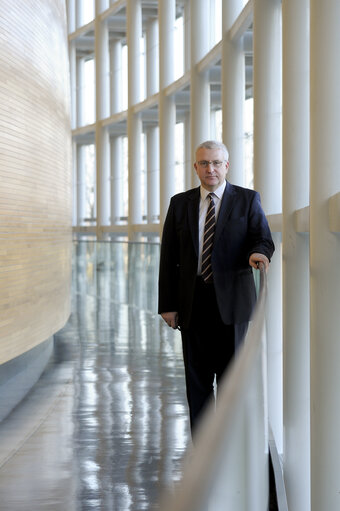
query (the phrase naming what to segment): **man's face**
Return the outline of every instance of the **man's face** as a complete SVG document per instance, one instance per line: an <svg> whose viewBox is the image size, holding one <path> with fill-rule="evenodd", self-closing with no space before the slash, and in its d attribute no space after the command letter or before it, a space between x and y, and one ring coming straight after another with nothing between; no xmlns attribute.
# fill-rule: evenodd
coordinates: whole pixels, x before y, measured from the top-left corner
<svg viewBox="0 0 340 511"><path fill-rule="evenodd" d="M213 149L199 148L196 153L196 161L194 164L195 169L203 187L210 192L215 191L224 181L228 172L229 162L225 160L224 152L218 148ZM215 164L211 163L205 166L204 162L215 162ZM223 162L219 167L217 162Z"/></svg>

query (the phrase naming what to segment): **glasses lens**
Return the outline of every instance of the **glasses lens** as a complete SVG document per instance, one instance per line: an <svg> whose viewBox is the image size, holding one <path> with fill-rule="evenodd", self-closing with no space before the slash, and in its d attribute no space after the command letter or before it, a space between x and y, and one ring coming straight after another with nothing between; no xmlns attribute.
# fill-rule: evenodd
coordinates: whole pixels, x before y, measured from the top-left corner
<svg viewBox="0 0 340 511"><path fill-rule="evenodd" d="M213 164L211 165L215 168L220 168L223 162L219 160L208 161L206 160L202 160L198 162L198 164L200 167L207 168L209 164Z"/></svg>
<svg viewBox="0 0 340 511"><path fill-rule="evenodd" d="M222 161L216 160L215 159L212 163L214 168L220 168L222 164Z"/></svg>

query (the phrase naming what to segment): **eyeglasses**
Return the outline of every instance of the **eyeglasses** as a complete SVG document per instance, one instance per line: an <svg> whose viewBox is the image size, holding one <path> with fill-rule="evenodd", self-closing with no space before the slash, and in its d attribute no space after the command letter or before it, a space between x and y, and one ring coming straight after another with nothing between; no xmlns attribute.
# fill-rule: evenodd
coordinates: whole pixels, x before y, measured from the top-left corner
<svg viewBox="0 0 340 511"><path fill-rule="evenodd" d="M202 160L197 162L197 165L203 168L207 168L210 164L214 167L212 168L219 169L223 165L224 161L216 160L211 161L203 160Z"/></svg>

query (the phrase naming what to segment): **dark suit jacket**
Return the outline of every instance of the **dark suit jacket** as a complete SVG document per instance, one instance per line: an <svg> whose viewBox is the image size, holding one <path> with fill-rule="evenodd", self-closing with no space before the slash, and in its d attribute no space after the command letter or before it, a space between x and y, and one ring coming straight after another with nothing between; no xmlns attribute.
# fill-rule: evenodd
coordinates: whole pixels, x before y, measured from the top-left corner
<svg viewBox="0 0 340 511"><path fill-rule="evenodd" d="M260 203L260 197L257 192L231 184L227 181L218 217L212 254L212 264L214 284L220 314L224 324L235 324L249 321L256 299L254 280L249 261L250 254L256 252L262 253L270 259L274 251L274 246L268 224ZM179 325L184 328L188 328L191 315L199 255L198 226L200 194L200 187L172 196L164 226L161 247L159 282L159 313L177 311L179 315Z"/></svg>

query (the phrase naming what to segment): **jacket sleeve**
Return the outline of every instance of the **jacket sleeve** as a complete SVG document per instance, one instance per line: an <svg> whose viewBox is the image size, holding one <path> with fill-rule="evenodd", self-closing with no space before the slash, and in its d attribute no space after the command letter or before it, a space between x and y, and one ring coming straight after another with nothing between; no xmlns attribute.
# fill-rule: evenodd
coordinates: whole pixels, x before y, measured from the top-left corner
<svg viewBox="0 0 340 511"><path fill-rule="evenodd" d="M275 249L270 230L267 220L261 205L260 196L258 192L255 192L250 207L249 213L248 236L248 259L252 253L260 253L265 255L270 261Z"/></svg>
<svg viewBox="0 0 340 511"><path fill-rule="evenodd" d="M161 244L159 273L158 294L158 313L178 311L178 269L179 263L178 248L178 244L173 200L171 200L167 215L164 224Z"/></svg>

